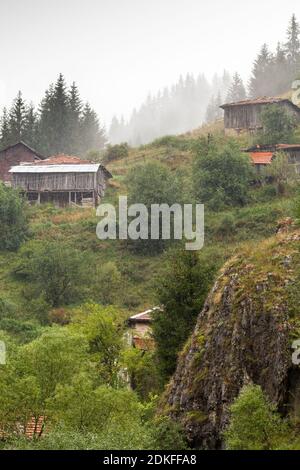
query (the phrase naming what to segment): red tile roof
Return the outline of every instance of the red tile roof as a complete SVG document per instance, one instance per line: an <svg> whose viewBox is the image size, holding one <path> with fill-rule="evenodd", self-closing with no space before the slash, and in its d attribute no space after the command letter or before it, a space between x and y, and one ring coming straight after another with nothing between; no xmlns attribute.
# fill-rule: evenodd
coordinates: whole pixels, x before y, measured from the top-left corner
<svg viewBox="0 0 300 470"><path fill-rule="evenodd" d="M40 161L37 163L42 164L49 165L54 164L52 165L63 164L87 164L92 163L92 162L88 160L84 160L80 158L75 156L71 156L63 154L60 154L49 157L41 162Z"/></svg>
<svg viewBox="0 0 300 470"><path fill-rule="evenodd" d="M250 155L251 159L253 164L264 164L262 165L270 164L272 160L273 154L272 152L251 152Z"/></svg>

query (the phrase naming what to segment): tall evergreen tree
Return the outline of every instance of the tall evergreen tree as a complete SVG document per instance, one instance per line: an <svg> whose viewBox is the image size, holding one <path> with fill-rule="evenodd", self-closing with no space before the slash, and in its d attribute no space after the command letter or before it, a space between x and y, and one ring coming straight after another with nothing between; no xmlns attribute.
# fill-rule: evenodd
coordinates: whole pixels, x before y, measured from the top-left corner
<svg viewBox="0 0 300 470"><path fill-rule="evenodd" d="M278 43L273 63L273 72L272 76L273 76L272 86L274 95L278 95L284 93L290 86L290 82L287 70L288 66L287 59L284 47L283 47L279 41Z"/></svg>
<svg viewBox="0 0 300 470"><path fill-rule="evenodd" d="M246 98L246 91L242 80L239 74L235 73L233 77L233 80L228 91L227 96L226 98L227 102L235 102L243 100Z"/></svg>
<svg viewBox="0 0 300 470"><path fill-rule="evenodd" d="M24 139L24 136L26 124L26 105L23 99L21 91L19 91L17 96L13 103L13 105L9 113L9 138L11 143L15 143L19 142Z"/></svg>
<svg viewBox="0 0 300 470"><path fill-rule="evenodd" d="M81 141L80 130L80 119L83 107L79 92L77 85L73 82L69 91L68 98L69 113L68 122L68 127L69 131L68 142L69 153L74 154L79 154L80 152Z"/></svg>
<svg viewBox="0 0 300 470"><path fill-rule="evenodd" d="M47 154L55 154L67 151L68 117L69 117L68 98L65 80L62 74L60 74L54 86L50 85L40 106L40 114L39 139L41 143L43 151Z"/></svg>
<svg viewBox="0 0 300 470"><path fill-rule="evenodd" d="M10 138L9 125L9 120L8 113L6 108L4 108L3 111L1 119L0 128L0 136L1 148L4 148L11 144Z"/></svg>
<svg viewBox="0 0 300 470"><path fill-rule="evenodd" d="M272 80L272 62L273 60L272 55L269 50L267 44L264 44L254 63L252 71L252 75L250 79L249 89L251 98L254 98L264 96L269 96L270 92Z"/></svg>
<svg viewBox="0 0 300 470"><path fill-rule="evenodd" d="M292 79L296 78L297 68L299 67L300 55L300 43L299 39L300 29L295 14L293 14L288 27L287 34L287 41L285 45L286 48L287 58L291 68Z"/></svg>
<svg viewBox="0 0 300 470"><path fill-rule="evenodd" d="M88 150L95 149L102 149L106 142L105 134L105 130L100 127L99 121L96 113L87 102L84 108L80 126L81 130L81 151L84 155Z"/></svg>
<svg viewBox="0 0 300 470"><path fill-rule="evenodd" d="M33 147L35 147L37 142L37 117L33 104L31 103L26 110L26 115L24 128L23 137L24 142Z"/></svg>

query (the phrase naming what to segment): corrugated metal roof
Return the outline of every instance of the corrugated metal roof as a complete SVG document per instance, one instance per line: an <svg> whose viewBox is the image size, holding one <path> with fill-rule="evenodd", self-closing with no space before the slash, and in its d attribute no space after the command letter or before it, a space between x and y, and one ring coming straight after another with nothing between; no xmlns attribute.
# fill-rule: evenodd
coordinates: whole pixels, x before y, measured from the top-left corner
<svg viewBox="0 0 300 470"><path fill-rule="evenodd" d="M40 165L35 164L33 165L22 165L14 166L8 171L11 173L85 173L83 172L96 173L101 165L98 163L96 164L74 164L44 165L46 164Z"/></svg>
<svg viewBox="0 0 300 470"><path fill-rule="evenodd" d="M136 314L130 317L129 320L131 322L144 322L144 321L148 322L152 321L152 319L151 315L154 311L161 310L161 308L157 306L143 312Z"/></svg>

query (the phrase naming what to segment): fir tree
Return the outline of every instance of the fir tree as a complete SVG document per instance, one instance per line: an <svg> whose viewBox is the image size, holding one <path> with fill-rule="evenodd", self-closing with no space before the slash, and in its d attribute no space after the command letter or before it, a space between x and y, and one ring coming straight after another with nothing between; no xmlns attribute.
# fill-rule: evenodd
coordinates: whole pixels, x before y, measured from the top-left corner
<svg viewBox="0 0 300 470"><path fill-rule="evenodd" d="M253 98L264 96L269 96L270 92L272 80L272 62L273 60L272 55L269 50L267 44L264 44L261 49L260 53L254 63L251 77L249 86L250 96Z"/></svg>
<svg viewBox="0 0 300 470"><path fill-rule="evenodd" d="M235 102L243 100L246 98L246 91L242 80L239 74L235 73L233 77L233 80L231 85L228 91L227 96L226 98L227 102Z"/></svg>
<svg viewBox="0 0 300 470"><path fill-rule="evenodd" d="M278 42L276 52L273 63L273 78L272 87L273 93L271 94L278 95L284 93L288 89L290 85L289 74L287 73L287 69L288 65L285 50L282 46L280 42Z"/></svg>
<svg viewBox="0 0 300 470"><path fill-rule="evenodd" d="M294 74L293 79L296 78L295 75L297 71L297 67L299 66L300 52L300 46L299 35L300 31L298 22L297 22L295 14L293 14L288 27L287 34L287 41L285 45L286 49L287 57L289 63L291 67L291 73Z"/></svg>
<svg viewBox="0 0 300 470"><path fill-rule="evenodd" d="M23 99L21 91L19 91L17 96L13 103L13 105L9 113L9 139L12 144L19 142L24 139L24 135L26 124L26 105Z"/></svg>
<svg viewBox="0 0 300 470"><path fill-rule="evenodd" d="M37 142L37 116L33 105L32 102L26 110L26 115L24 129L23 138L24 142L33 147L35 147Z"/></svg>
<svg viewBox="0 0 300 470"><path fill-rule="evenodd" d="M74 81L69 91L68 102L69 109L68 126L69 130L68 143L69 153L74 154L80 153L81 140L80 131L80 119L83 107L79 92Z"/></svg>
<svg viewBox="0 0 300 470"><path fill-rule="evenodd" d="M84 108L82 117L81 122L81 151L84 155L88 150L95 149L103 149L106 142L105 133L104 129L100 127L98 118L95 112L87 102Z"/></svg>
<svg viewBox="0 0 300 470"><path fill-rule="evenodd" d="M7 111L6 107L5 109L4 107L3 112L1 119L0 130L0 137L1 147L4 148L10 145L11 143L10 139L9 124L9 119Z"/></svg>

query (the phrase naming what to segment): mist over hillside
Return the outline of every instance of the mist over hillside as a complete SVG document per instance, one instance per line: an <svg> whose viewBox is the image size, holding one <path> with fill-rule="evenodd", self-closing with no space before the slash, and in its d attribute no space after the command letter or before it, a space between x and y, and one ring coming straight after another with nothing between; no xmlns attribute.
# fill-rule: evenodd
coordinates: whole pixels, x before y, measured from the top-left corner
<svg viewBox="0 0 300 470"><path fill-rule="evenodd" d="M212 80L208 80L204 72L196 76L189 74L184 77L180 76L179 80L171 86L158 91L157 95L149 95L139 109L134 109L128 121L121 117L113 117L109 132L109 141L113 144L128 142L132 147L147 143L163 135L184 133L198 127L205 122L212 122L223 117L220 107L225 101L230 102L261 96L275 96L285 93L292 88L292 82L300 76L300 57L299 26L296 16L292 15L287 27L286 36L283 41L279 40L275 51L271 51L266 42L262 45L253 63L249 79L245 85L237 70L233 75L225 69L222 75L215 74Z"/></svg>
<svg viewBox="0 0 300 470"><path fill-rule="evenodd" d="M196 77L191 74L187 74L185 78L181 76L175 84L160 91L155 95L148 95L146 100L139 109L134 109L130 118L127 123L122 116L119 120L116 116L113 118L109 132L109 139L111 143L116 144L126 141L131 145L138 145L150 142L157 137L162 135L182 133L197 127L206 120L206 114L209 103L213 96L216 96L220 103L225 99L227 92L232 80L231 75L225 69L223 75L215 74L211 82L206 78L205 74L200 74ZM223 117L221 113L219 117Z"/></svg>

